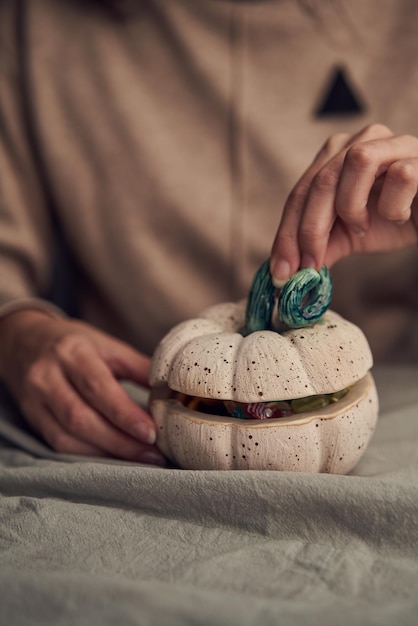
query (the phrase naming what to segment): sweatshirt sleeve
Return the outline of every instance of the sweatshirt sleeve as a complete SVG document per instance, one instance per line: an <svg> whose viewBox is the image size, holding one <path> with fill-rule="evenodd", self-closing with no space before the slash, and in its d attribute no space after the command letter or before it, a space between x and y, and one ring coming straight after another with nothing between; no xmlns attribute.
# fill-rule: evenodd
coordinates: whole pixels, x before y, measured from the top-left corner
<svg viewBox="0 0 418 626"><path fill-rule="evenodd" d="M43 298L51 282L53 251L53 232L52 213L41 177L29 121L30 101L30 92L25 85L25 43L22 28L26 3L4 0L0 5L0 318L13 311L24 308L34 308L43 310L55 316L60 314L60 310Z"/></svg>

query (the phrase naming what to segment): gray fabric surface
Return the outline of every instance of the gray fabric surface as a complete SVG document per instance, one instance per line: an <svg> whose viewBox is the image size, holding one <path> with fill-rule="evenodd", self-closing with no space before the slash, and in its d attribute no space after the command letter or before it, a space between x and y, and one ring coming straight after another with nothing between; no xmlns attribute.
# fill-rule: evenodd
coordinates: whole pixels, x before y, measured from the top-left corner
<svg viewBox="0 0 418 626"><path fill-rule="evenodd" d="M24 429L15 411L3 399L0 424L2 440L0 452L0 547L0 624L23 625L76 624L240 626L299 625L413 625L418 624L418 368L388 368L375 371L381 402L381 413L375 435L363 459L350 476L313 475L270 472L197 472L86 460L56 455Z"/></svg>

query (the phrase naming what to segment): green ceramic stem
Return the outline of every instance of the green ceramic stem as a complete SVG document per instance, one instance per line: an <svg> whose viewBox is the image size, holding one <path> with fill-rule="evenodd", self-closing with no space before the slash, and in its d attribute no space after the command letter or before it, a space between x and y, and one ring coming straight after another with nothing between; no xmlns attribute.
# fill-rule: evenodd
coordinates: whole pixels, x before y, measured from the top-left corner
<svg viewBox="0 0 418 626"><path fill-rule="evenodd" d="M329 307L332 297L332 281L328 270L324 265L319 272L311 268L305 268L295 273L285 284L280 293L278 304L278 312L279 318L286 326L293 327L301 327L318 322Z"/></svg>
<svg viewBox="0 0 418 626"><path fill-rule="evenodd" d="M289 327L294 328L306 326L317 322L329 307L332 296L332 281L328 270L324 265L319 272L311 268L306 268L295 273L285 284L280 292L278 302L278 314L280 322ZM243 334L247 335L253 332L272 328L272 317L275 304L276 290L271 279L268 259L261 266L254 277L247 303L245 323Z"/></svg>
<svg viewBox="0 0 418 626"><path fill-rule="evenodd" d="M272 282L269 267L269 258L261 266L254 276L247 303L244 333L242 334L247 335L253 332L270 328L275 301L276 289Z"/></svg>

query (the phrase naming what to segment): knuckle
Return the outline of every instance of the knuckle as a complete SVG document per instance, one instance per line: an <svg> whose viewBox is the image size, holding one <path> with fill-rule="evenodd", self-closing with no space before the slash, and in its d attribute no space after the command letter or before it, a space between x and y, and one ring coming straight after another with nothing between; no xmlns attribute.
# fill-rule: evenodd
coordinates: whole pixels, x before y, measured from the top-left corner
<svg viewBox="0 0 418 626"><path fill-rule="evenodd" d="M286 204L286 209L292 211L296 207L303 206L309 189L309 185L305 182L300 181L291 191L288 197Z"/></svg>
<svg viewBox="0 0 418 626"><path fill-rule="evenodd" d="M361 170L368 169L373 166L375 159L375 153L373 145L368 143L359 143L350 147L347 151L345 158L345 164L350 168L356 171Z"/></svg>
<svg viewBox="0 0 418 626"><path fill-rule="evenodd" d="M300 236L300 240L302 244L309 243L309 244L314 243L320 242L323 238L323 233L321 229L317 225L313 224L310 224L305 226L301 225Z"/></svg>
<svg viewBox="0 0 418 626"><path fill-rule="evenodd" d="M101 396L103 392L103 388L100 380L93 376L82 376L78 382L78 386L83 396L90 400Z"/></svg>
<svg viewBox="0 0 418 626"><path fill-rule="evenodd" d="M43 392L47 390L48 384L48 378L44 369L42 361L39 360L32 363L28 368L26 374L26 379L25 383L27 388L37 392Z"/></svg>
<svg viewBox="0 0 418 626"><path fill-rule="evenodd" d="M403 186L408 186L412 183L416 184L417 178L418 178L416 166L412 163L407 161L399 161L394 163L389 167L386 175L388 180L398 185Z"/></svg>
<svg viewBox="0 0 418 626"><path fill-rule="evenodd" d="M295 243L295 235L291 234L292 233L282 231L282 232L278 233L276 241L276 248L282 251L287 251L292 248Z"/></svg>
<svg viewBox="0 0 418 626"><path fill-rule="evenodd" d="M334 168L328 167L324 167L316 174L313 180L312 185L313 189L319 193L324 192L328 192L335 189L338 182L339 176L338 172Z"/></svg>
<svg viewBox="0 0 418 626"><path fill-rule="evenodd" d="M52 348L55 355L60 359L65 359L68 355L78 351L84 340L82 340L78 334L74 333L68 333L63 336L57 339Z"/></svg>
<svg viewBox="0 0 418 626"><path fill-rule="evenodd" d="M410 215L410 209L407 207L395 207L383 205L379 205L377 210L379 215L386 220L391 221L405 222L409 219Z"/></svg>
<svg viewBox="0 0 418 626"><path fill-rule="evenodd" d="M351 206L347 206L347 205L338 210L338 215L343 222L349 226L356 227L360 230L363 228L365 223L367 219L367 209Z"/></svg>
<svg viewBox="0 0 418 626"><path fill-rule="evenodd" d="M371 123L364 128L361 135L372 138L384 138L388 137L393 136L392 132L386 125L379 123Z"/></svg>
<svg viewBox="0 0 418 626"><path fill-rule="evenodd" d="M66 427L70 432L79 434L85 432L87 422L85 412L75 403L69 403L63 412L63 415Z"/></svg>
<svg viewBox="0 0 418 626"><path fill-rule="evenodd" d="M399 139L401 142L410 144L411 143L416 145L417 143L418 145L418 138L415 136L411 134L403 134L399 136Z"/></svg>

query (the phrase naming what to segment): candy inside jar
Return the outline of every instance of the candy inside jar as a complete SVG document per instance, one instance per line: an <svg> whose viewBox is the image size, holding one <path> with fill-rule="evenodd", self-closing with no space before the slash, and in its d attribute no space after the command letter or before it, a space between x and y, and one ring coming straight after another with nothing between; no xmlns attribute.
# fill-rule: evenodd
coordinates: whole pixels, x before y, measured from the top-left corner
<svg viewBox="0 0 418 626"><path fill-rule="evenodd" d="M204 413L241 419L253 419L262 420L287 417L305 412L316 411L326 407L330 404L336 402L347 394L351 386L342 390L328 394L322 394L294 399L262 402L244 403L231 400L222 400L192 396L178 392L172 392L172 397L176 399L190 409Z"/></svg>
<svg viewBox="0 0 418 626"><path fill-rule="evenodd" d="M233 417L244 419L270 419L290 416L293 414L289 402L283 401L262 402L248 403L240 403L232 401L224 401L225 406L229 414Z"/></svg>

